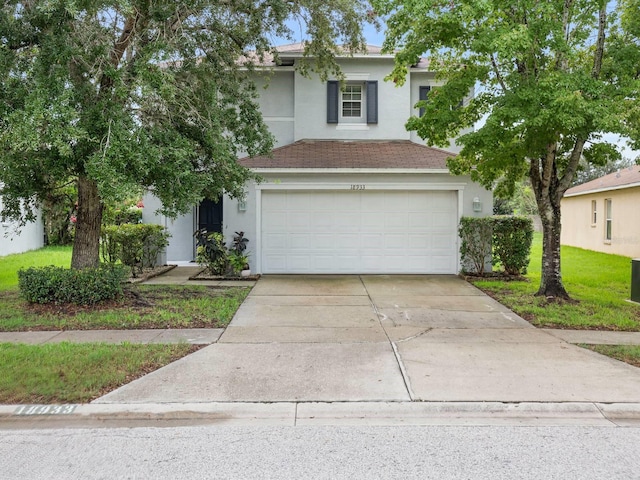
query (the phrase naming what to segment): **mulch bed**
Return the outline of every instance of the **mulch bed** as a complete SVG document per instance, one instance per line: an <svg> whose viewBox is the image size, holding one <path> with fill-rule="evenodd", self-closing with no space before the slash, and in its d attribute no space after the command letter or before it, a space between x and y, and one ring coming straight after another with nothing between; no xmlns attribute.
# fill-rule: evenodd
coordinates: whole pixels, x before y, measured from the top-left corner
<svg viewBox="0 0 640 480"><path fill-rule="evenodd" d="M245 277L239 276L227 276L213 275L208 273L206 269L202 269L197 273L189 278L189 280L194 280L196 281L201 280L218 281L216 280L243 281L254 281L260 278L260 274L250 275Z"/></svg>

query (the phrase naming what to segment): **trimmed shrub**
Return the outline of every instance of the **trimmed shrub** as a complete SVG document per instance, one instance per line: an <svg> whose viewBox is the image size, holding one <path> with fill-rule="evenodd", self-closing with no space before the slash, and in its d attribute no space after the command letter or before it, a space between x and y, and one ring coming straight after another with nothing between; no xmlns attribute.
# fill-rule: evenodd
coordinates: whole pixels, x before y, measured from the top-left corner
<svg viewBox="0 0 640 480"><path fill-rule="evenodd" d="M485 270L485 263L490 259L492 248L492 241L493 223L491 217L462 217L460 223L458 232L461 240L460 251L462 262L462 268L464 272L483 275Z"/></svg>
<svg viewBox="0 0 640 480"><path fill-rule="evenodd" d="M113 265L101 265L100 267L77 270L51 266L39 268L32 267L18 271L20 293L24 299L31 303L71 303L83 305L90 305L109 300L113 300L122 294L123 282L127 276L125 267Z"/></svg>
<svg viewBox="0 0 640 480"><path fill-rule="evenodd" d="M222 234L217 232L209 233L204 229L200 229L194 233L198 243L196 261L207 269L212 275L225 275L229 267L229 255L224 242L224 238Z"/></svg>
<svg viewBox="0 0 640 480"><path fill-rule="evenodd" d="M492 216L493 228L493 265L501 264L507 274L514 275L525 274L527 266L529 262L531 247L533 236L533 223L531 218L522 216Z"/></svg>
<svg viewBox="0 0 640 480"><path fill-rule="evenodd" d="M159 252L168 245L169 235L164 227L160 225L144 224L123 224L103 227L101 237L101 250L103 261L113 264L119 260L125 265L131 268L131 274L135 277L143 268L155 266L156 259Z"/></svg>

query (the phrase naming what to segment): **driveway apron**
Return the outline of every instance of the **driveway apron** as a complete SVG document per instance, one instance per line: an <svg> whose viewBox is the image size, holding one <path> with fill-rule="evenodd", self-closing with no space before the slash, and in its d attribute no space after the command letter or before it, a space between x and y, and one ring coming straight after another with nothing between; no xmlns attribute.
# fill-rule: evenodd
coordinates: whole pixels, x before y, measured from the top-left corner
<svg viewBox="0 0 640 480"><path fill-rule="evenodd" d="M262 276L218 342L97 399L96 403L206 402L423 401L580 402L640 402L640 370L573 345L534 327L471 285L456 276L404 276L394 275L330 276Z"/></svg>

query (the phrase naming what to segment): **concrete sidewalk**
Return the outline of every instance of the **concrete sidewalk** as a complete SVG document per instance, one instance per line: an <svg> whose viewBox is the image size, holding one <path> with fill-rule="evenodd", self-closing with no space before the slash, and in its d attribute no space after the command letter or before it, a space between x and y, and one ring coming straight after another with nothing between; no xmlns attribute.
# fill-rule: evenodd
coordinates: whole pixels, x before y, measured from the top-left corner
<svg viewBox="0 0 640 480"><path fill-rule="evenodd" d="M537 329L460 278L452 276L366 276L266 276L259 281L218 342L97 399L94 404L135 404L265 402L305 403L312 402L512 402L640 403L640 369L622 363L569 344L551 333Z"/></svg>

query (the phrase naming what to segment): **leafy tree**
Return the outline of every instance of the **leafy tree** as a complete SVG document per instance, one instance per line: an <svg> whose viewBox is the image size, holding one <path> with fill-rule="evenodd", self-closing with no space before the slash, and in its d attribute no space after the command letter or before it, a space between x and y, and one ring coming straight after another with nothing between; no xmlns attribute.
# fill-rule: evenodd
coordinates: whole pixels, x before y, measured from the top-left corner
<svg viewBox="0 0 640 480"><path fill-rule="evenodd" d="M579 163L577 172L572 185L573 186L579 185L626 168L633 166L635 162L629 158L622 158L617 161L609 161L603 165L589 162L583 158Z"/></svg>
<svg viewBox="0 0 640 480"><path fill-rule="evenodd" d="M498 196L494 196L494 215L536 215L539 211L536 203L536 199L529 181L525 179L518 182L514 185L514 189L512 194L506 198L502 198Z"/></svg>
<svg viewBox="0 0 640 480"><path fill-rule="evenodd" d="M203 198L218 198L224 191L233 196L242 195L242 186L252 174L235 162L239 153L268 154L274 142L259 113L251 74L255 62L271 52L272 38L293 37L286 23L295 17L305 24L311 38L304 48L313 61L302 65L305 72L314 69L322 75L339 70L334 59L338 39L351 51L363 46L361 23L367 16L365 3L340 0L265 0L197 0L191 1L151 0L5 0L0 8L0 194L3 198L2 217L26 220L32 219L37 205L50 196L55 187L71 178L77 183L78 209L72 260L72 268L91 267L99 262L99 234L104 202L119 200L137 187L151 190L162 202L165 215L185 212Z"/></svg>
<svg viewBox="0 0 640 480"><path fill-rule="evenodd" d="M389 78L402 84L410 67L426 51L436 75L447 83L418 105L426 112L421 118L410 117L406 128L415 131L431 145L445 145L465 128L473 126L483 117L487 120L477 130L462 134L457 141L462 148L459 156L449 162L451 172L458 174L467 173L488 188L496 187L496 193L510 195L522 177L529 177L543 225L543 254L541 283L537 294L557 298L569 298L561 278L560 245L560 201L573 180L582 156L590 163L603 164L620 157L615 146L603 141L602 134L609 132L630 136L640 145L640 106L638 100L640 72L640 0L521 0L453 1L431 0L377 0L373 2L378 14L388 17L385 44L386 52L398 49L395 68ZM464 98L477 84L480 88L475 98L468 101Z"/></svg>

